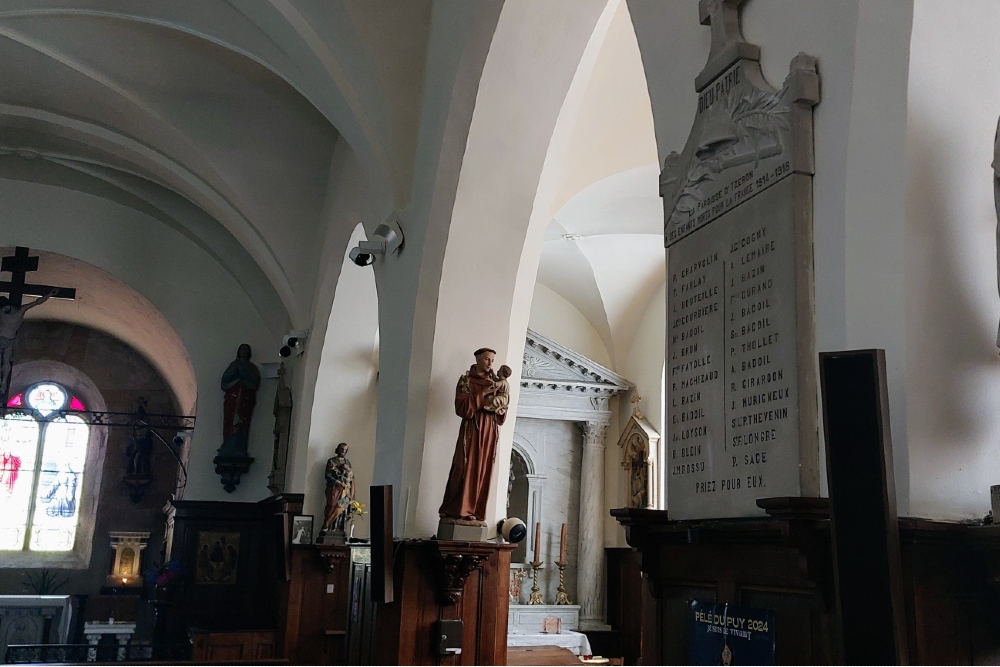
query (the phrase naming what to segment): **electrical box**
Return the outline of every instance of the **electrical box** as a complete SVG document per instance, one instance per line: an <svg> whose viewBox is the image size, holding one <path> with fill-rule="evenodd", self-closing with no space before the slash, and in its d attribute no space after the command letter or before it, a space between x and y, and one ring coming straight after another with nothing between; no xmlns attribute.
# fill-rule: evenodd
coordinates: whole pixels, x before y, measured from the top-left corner
<svg viewBox="0 0 1000 667"><path fill-rule="evenodd" d="M456 655L461 654L462 650L463 620L443 620L436 622L434 626L436 645L438 655Z"/></svg>

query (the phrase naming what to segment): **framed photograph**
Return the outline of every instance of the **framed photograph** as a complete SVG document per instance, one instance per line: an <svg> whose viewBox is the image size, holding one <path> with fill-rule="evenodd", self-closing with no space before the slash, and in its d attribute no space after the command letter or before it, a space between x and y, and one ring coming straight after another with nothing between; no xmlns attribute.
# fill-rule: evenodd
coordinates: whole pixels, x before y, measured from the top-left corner
<svg viewBox="0 0 1000 667"><path fill-rule="evenodd" d="M312 544L313 522L314 517L311 515L297 515L292 518L291 540L291 544L296 545L305 545Z"/></svg>

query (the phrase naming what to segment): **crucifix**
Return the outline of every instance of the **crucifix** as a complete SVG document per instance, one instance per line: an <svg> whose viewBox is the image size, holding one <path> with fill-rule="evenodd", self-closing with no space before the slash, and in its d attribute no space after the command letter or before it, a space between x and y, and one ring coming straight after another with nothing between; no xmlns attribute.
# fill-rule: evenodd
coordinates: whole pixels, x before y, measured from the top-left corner
<svg viewBox="0 0 1000 667"><path fill-rule="evenodd" d="M6 410L13 364L18 342L17 336L26 311L42 304L50 298L75 299L75 289L26 283L26 273L38 271L39 257L29 257L29 248L16 246L14 255L0 258L0 273L7 272L11 274L11 279L7 281L0 280L0 292L6 292L8 296L0 296L0 413ZM26 305L22 305L24 296L42 297Z"/></svg>

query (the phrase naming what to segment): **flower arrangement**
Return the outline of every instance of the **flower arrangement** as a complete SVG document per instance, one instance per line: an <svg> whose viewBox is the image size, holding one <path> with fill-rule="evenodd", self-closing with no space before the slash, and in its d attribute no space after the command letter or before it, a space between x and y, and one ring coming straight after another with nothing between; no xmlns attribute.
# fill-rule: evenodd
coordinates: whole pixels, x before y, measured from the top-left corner
<svg viewBox="0 0 1000 667"><path fill-rule="evenodd" d="M169 587L180 579L183 572L183 567L179 561L175 560L171 560L158 567L154 567L147 571L145 577L147 584L157 587Z"/></svg>
<svg viewBox="0 0 1000 667"><path fill-rule="evenodd" d="M355 516L362 518L366 513L365 511L366 505L356 500L352 500L348 508L348 519L353 520Z"/></svg>
<svg viewBox="0 0 1000 667"><path fill-rule="evenodd" d="M366 505L356 500L351 500L347 510L347 516L350 523L349 540L354 540L354 523L355 517L363 519L365 512Z"/></svg>

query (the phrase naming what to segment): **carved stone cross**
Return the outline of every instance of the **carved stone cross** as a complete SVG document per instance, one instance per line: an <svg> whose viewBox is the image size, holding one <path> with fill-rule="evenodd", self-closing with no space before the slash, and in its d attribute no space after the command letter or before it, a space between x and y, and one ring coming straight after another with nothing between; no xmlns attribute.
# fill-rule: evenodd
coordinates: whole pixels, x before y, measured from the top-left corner
<svg viewBox="0 0 1000 667"><path fill-rule="evenodd" d="M696 90L701 90L739 58L759 60L760 48L745 41L740 28L740 9L747 0L699 0L699 17L701 25L711 25L711 46L708 61L705 67L696 79Z"/></svg>
<svg viewBox="0 0 1000 667"><path fill-rule="evenodd" d="M636 416L643 417L642 413L640 409L639 405L642 399L638 392L634 392L632 397L629 399L633 406L633 414Z"/></svg>

